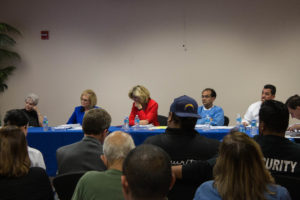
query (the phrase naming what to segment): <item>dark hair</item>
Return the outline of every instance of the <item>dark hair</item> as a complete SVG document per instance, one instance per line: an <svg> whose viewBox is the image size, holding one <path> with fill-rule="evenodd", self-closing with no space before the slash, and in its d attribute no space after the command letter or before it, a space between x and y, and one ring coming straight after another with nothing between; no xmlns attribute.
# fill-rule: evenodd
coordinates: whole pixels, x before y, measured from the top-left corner
<svg viewBox="0 0 300 200"><path fill-rule="evenodd" d="M25 175L29 172L30 164L30 160L28 155L27 144L25 136L23 132L16 126L6 126L0 129L0 175L6 177L20 177Z"/></svg>
<svg viewBox="0 0 300 200"><path fill-rule="evenodd" d="M111 123L111 117L109 113L105 110L101 108L94 108L96 109L92 109L85 113L82 124L82 128L84 133L86 134L90 134L97 135L102 134L104 130L109 128Z"/></svg>
<svg viewBox="0 0 300 200"><path fill-rule="evenodd" d="M273 131L279 133L285 132L288 126L289 122L289 113L287 107L281 102L274 100L267 100L262 103L259 113L259 120L260 122L264 122L265 125L268 130Z"/></svg>
<svg viewBox="0 0 300 200"><path fill-rule="evenodd" d="M123 166L123 174L126 178L128 182L129 187L133 197L138 198L161 198L165 197L168 193L172 178L171 163L170 158L164 150L159 147L152 145L146 144L142 144L131 151L128 155L124 161Z"/></svg>
<svg viewBox="0 0 300 200"><path fill-rule="evenodd" d="M286 102L286 106L294 110L298 107L296 106L300 106L300 95L299 97L296 93L296 95L289 97Z"/></svg>
<svg viewBox="0 0 300 200"><path fill-rule="evenodd" d="M271 94L274 95L276 94L276 87L275 86L270 84L266 84L264 87L264 89L270 89L271 90Z"/></svg>
<svg viewBox="0 0 300 200"><path fill-rule="evenodd" d="M4 125L14 125L19 127L27 125L29 121L29 119L27 115L23 110L19 109L14 109L7 111L4 118Z"/></svg>
<svg viewBox="0 0 300 200"><path fill-rule="evenodd" d="M180 124L180 128L184 130L194 130L198 119L194 117L178 117L174 112L172 118L172 119L175 123Z"/></svg>
<svg viewBox="0 0 300 200"><path fill-rule="evenodd" d="M210 88L206 88L201 92L203 93L205 91L210 91L211 93L211 97L216 97L217 95L214 89Z"/></svg>

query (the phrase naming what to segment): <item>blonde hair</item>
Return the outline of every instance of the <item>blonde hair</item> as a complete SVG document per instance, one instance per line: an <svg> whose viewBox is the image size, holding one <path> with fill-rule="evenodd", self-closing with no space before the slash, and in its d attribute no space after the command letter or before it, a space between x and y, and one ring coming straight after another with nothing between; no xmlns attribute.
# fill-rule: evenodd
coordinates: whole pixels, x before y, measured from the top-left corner
<svg viewBox="0 0 300 200"><path fill-rule="evenodd" d="M240 132L233 132L225 137L220 145L218 158L213 170L214 178L214 186L223 200L236 199L241 199L248 200L255 199L260 200L265 199L264 194L266 192L274 194L267 189L267 184L274 184L274 180L270 173L266 168L263 159L263 155L259 146L254 140L245 134Z"/></svg>
<svg viewBox="0 0 300 200"><path fill-rule="evenodd" d="M143 104L149 103L148 102L150 98L150 92L145 87L141 85L136 85L138 86L135 86L130 90L128 94L129 98L131 98L133 100L134 95L135 97L139 97L141 101L142 105Z"/></svg>
<svg viewBox="0 0 300 200"><path fill-rule="evenodd" d="M25 176L29 171L30 165L30 161L27 148L27 144L25 136L21 129L16 126L7 126L0 129L0 175L6 177L18 177Z"/></svg>
<svg viewBox="0 0 300 200"><path fill-rule="evenodd" d="M91 105L91 109L92 108L97 104L97 97L94 91L90 89L87 89L83 91L80 97L81 99L83 95L87 95Z"/></svg>

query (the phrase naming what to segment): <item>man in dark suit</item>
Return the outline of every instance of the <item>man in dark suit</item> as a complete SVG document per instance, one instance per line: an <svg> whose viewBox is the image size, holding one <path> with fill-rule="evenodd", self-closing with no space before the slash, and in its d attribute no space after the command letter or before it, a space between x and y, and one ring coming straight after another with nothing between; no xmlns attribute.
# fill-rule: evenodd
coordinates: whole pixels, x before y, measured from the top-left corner
<svg viewBox="0 0 300 200"><path fill-rule="evenodd" d="M97 109L92 109L85 113L83 120L82 127L84 134L84 136L82 140L78 142L59 148L56 153L58 168L58 174L62 174L71 172L84 171L88 171L93 170L102 171L106 169L106 168L100 157L103 153L103 148L102 146L104 139L108 132L108 129L111 123L111 117L108 112L100 108L95 108Z"/></svg>

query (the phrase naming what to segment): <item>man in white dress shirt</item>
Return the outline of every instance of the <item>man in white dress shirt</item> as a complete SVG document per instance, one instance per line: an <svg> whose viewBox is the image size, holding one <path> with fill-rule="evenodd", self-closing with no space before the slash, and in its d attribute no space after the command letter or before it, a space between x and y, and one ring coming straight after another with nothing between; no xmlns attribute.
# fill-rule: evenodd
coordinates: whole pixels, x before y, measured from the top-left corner
<svg viewBox="0 0 300 200"><path fill-rule="evenodd" d="M17 126L24 132L25 136L27 135L28 127L29 120L27 115L20 109L14 109L6 112L6 114L4 118L4 125L10 125ZM28 146L28 152L31 163L31 167L40 167L44 169L46 169L46 168L43 157L40 151L36 149L32 148Z"/></svg>
<svg viewBox="0 0 300 200"><path fill-rule="evenodd" d="M275 97L276 92L276 88L274 85L268 84L266 85L265 85L262 91L261 100L254 103L249 106L247 111L244 116L242 123L246 126L250 124L252 120L256 120L256 122L258 122L258 118L259 112L262 102L263 102L266 100L273 100Z"/></svg>

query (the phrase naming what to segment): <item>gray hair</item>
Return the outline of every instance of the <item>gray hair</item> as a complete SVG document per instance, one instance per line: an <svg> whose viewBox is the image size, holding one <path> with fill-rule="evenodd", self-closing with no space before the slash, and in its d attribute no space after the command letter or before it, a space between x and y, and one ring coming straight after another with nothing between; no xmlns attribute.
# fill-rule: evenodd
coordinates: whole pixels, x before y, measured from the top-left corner
<svg viewBox="0 0 300 200"><path fill-rule="evenodd" d="M37 105L39 100L39 96L33 93L28 94L25 98L25 102L28 100L32 100L34 105Z"/></svg>
<svg viewBox="0 0 300 200"><path fill-rule="evenodd" d="M108 161L112 163L117 160L124 159L125 159L127 155L131 150L135 148L135 145L133 140L131 136L128 134L121 131L115 131L107 136L104 141L103 148L103 150L104 154Z"/></svg>

